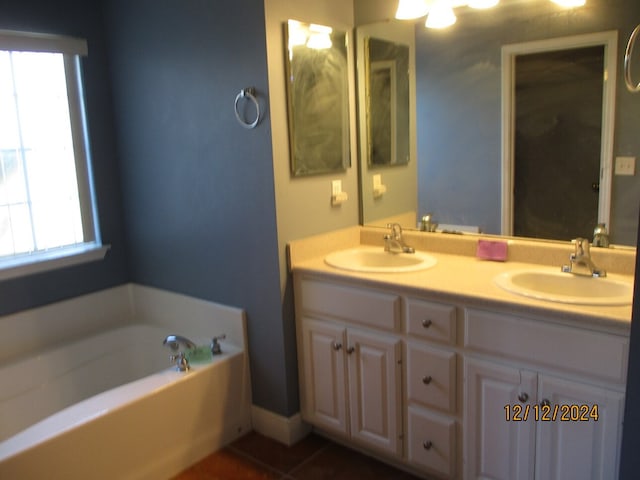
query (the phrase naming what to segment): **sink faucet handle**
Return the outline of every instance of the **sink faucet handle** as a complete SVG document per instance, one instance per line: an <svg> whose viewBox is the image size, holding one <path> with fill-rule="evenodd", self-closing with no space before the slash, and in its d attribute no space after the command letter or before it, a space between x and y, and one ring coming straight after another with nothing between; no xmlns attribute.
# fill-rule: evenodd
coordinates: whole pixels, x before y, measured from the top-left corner
<svg viewBox="0 0 640 480"><path fill-rule="evenodd" d="M175 364L178 371L184 372L190 369L189 362L184 352L180 352L176 354L170 355L171 362Z"/></svg>
<svg viewBox="0 0 640 480"><path fill-rule="evenodd" d="M579 237L575 239L575 255L578 257L585 257L590 255L590 248L589 239Z"/></svg>
<svg viewBox="0 0 640 480"><path fill-rule="evenodd" d="M391 229L391 232L394 239L398 240L402 238L402 228L400 224L398 223L388 223L386 227Z"/></svg>

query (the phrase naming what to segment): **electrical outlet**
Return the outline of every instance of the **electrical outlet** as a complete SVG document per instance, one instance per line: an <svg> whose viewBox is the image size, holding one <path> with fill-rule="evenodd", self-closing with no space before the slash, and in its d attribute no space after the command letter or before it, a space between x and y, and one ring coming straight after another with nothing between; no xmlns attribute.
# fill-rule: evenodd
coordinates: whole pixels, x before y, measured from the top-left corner
<svg viewBox="0 0 640 480"><path fill-rule="evenodd" d="M631 176L635 175L635 167L636 157L626 156L620 156L615 158L615 175L624 175Z"/></svg>

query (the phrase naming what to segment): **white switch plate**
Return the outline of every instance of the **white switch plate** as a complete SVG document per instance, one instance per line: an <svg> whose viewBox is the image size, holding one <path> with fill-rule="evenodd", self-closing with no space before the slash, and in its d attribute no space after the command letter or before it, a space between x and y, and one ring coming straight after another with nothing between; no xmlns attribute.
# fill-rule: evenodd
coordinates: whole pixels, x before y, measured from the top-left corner
<svg viewBox="0 0 640 480"><path fill-rule="evenodd" d="M374 174L373 177L373 188L379 187L382 185L381 174Z"/></svg>
<svg viewBox="0 0 640 480"><path fill-rule="evenodd" d="M342 192L342 181L340 180L333 180L332 183L332 196L336 196Z"/></svg>
<svg viewBox="0 0 640 480"><path fill-rule="evenodd" d="M631 176L635 175L635 169L636 157L626 156L620 156L615 158L615 175L626 175Z"/></svg>

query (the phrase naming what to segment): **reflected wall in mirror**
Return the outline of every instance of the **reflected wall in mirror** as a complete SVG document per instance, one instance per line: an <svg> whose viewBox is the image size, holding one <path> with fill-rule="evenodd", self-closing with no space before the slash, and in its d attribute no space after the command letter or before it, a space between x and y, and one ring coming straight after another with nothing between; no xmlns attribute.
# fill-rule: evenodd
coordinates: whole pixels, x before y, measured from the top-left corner
<svg viewBox="0 0 640 480"><path fill-rule="evenodd" d="M363 28L382 30L398 23L410 26L413 30L415 49L415 67L414 74L416 115L415 128L417 156L415 215L408 215L407 201L395 209L381 209L383 202L392 203L394 190L389 188L382 201L376 204L367 199L368 179L363 174L362 199L364 224L375 224L381 219L399 215L409 218L403 226L416 228L417 219L426 213L433 213L434 221L443 224L477 226L485 233L502 234L501 215L502 142L501 51L503 45L614 30L618 31L619 42L624 44L640 19L640 3L635 0L589 0L585 6L577 9L563 9L546 0L502 1L492 12L474 11L465 7L456 9L457 23L446 30L436 31L424 28L424 17L416 22L385 21L357 27L357 33ZM640 203L640 180L638 176L620 176L614 174L612 179L610 225L611 241L618 244L635 245ZM613 160L618 156L638 156L640 152L640 137L636 134L640 121L640 101L627 91L623 84L622 65L623 48L619 47L617 57L617 82L614 121ZM563 197L553 199L558 203L569 197L580 198L581 193L575 191L572 178L564 178L566 187ZM394 12L392 8L380 14L378 18L391 18ZM356 18L375 18L371 12L360 16L356 10ZM357 1L356 8L367 9L367 2ZM595 225L588 225L585 231L592 232ZM370 205L374 214L368 212Z"/></svg>
<svg viewBox="0 0 640 480"><path fill-rule="evenodd" d="M350 166L349 109L348 72L347 61L347 37L345 32L336 31L329 27L290 20L285 24L285 39L287 51L287 92L289 132L292 175L298 176L343 171Z"/></svg>
<svg viewBox="0 0 640 480"><path fill-rule="evenodd" d="M367 36L365 40L366 66L367 130L368 143L366 147L366 155L369 166L385 166L409 163L409 46Z"/></svg>

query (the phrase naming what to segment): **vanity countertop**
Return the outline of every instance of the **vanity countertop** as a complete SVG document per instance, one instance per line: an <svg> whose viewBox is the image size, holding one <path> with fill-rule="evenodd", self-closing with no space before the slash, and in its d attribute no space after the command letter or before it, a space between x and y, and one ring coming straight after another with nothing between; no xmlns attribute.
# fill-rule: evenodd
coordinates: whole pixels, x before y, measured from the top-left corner
<svg viewBox="0 0 640 480"><path fill-rule="evenodd" d="M427 296L436 301L450 302L481 309L504 310L517 314L551 319L555 322L623 335L629 335L632 305L616 306L599 306L558 303L531 298L507 292L495 284L493 280L496 275L511 270L540 269L543 265L516 261L497 262L478 259L474 256L418 249L428 253L437 259L437 264L426 270L398 273L365 273L343 270L328 265L323 259L331 251L354 247L360 244L360 231L354 228L329 234L289 243L290 268L293 272L314 274L337 280L354 281L364 286L387 289L400 288L408 292ZM634 275L615 273L609 273L610 278L623 280L633 283Z"/></svg>

